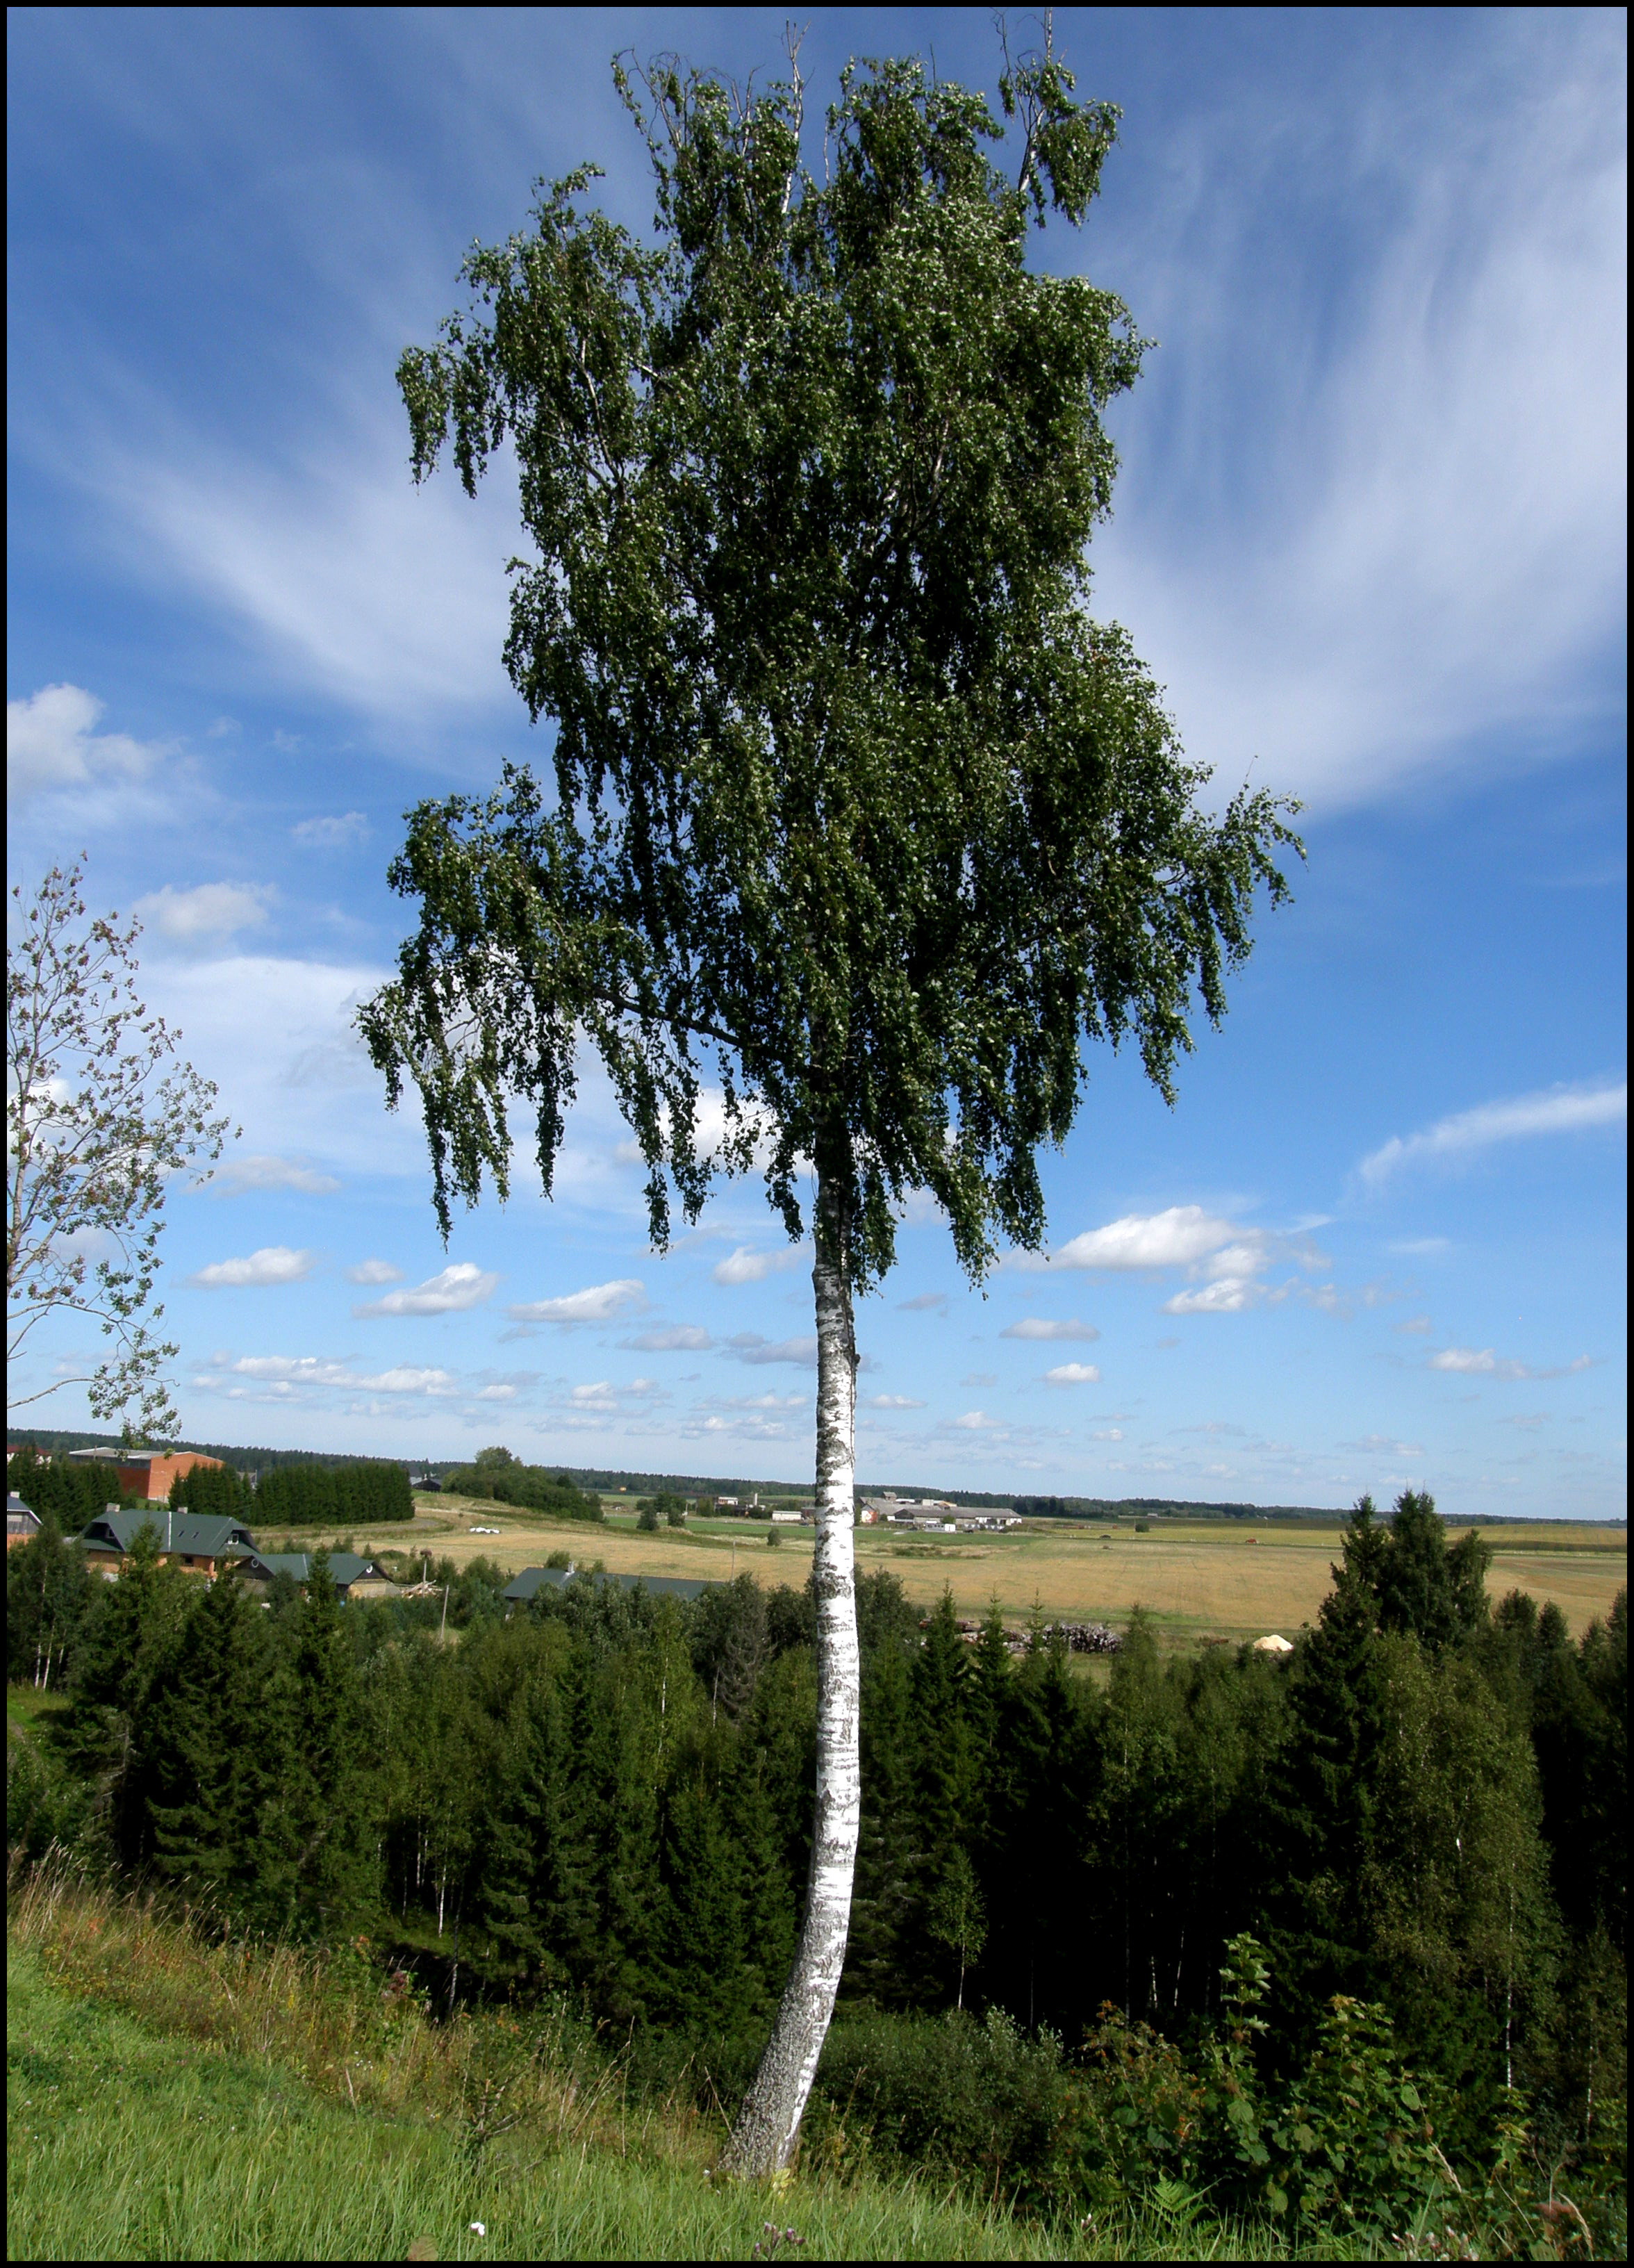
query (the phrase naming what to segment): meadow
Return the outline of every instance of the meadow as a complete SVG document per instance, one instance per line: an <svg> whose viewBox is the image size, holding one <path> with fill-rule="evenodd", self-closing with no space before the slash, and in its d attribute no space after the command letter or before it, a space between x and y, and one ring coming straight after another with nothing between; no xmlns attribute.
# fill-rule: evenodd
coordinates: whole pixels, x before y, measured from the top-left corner
<svg viewBox="0 0 1634 2268"><path fill-rule="evenodd" d="M525 2039L507 2019L467 2014L433 2025L418 2002L390 2005L364 1966L252 1940L213 1937L144 1901L39 1875L13 1886L8 1911L8 2257L27 2259L501 2259L743 2258L779 2251L851 2259L1240 2258L1288 2257L1271 2233L1203 2218L1189 2198L1109 2218L1025 2216L910 2174L810 2169L775 2185L715 2183L710 2171L725 2132L722 2120L682 2100L633 2100L620 2061L548 2026ZM1324 2247L1327 2257L1373 2257L1369 2250Z"/></svg>
<svg viewBox="0 0 1634 2268"><path fill-rule="evenodd" d="M1005 1620L1019 1626L1035 1612L1050 1620L1124 1622L1137 1604L1146 1609L1166 1648L1217 1638L1237 1643L1275 1631L1291 1636L1316 1617L1339 1552L1339 1525L1156 1521L1143 1534L1132 1525L1038 1521L1005 1535L922 1535L870 1527L855 1531L858 1572L888 1568L914 1602L928 1609L951 1587L957 1615L979 1618L996 1598ZM599 1557L611 1572L721 1580L747 1572L765 1586L799 1582L811 1560L812 1531L741 1519L695 1520L683 1530L639 1531L634 1509L607 1497L603 1526L543 1518L487 1500L420 1495L414 1526L368 1530L369 1549L425 1553L462 1565L481 1556L514 1571L566 1548L582 1563ZM1494 1603L1516 1588L1559 1607L1574 1638L1608 1609L1627 1579L1627 1528L1541 1522L1486 1530L1494 1552L1486 1586Z"/></svg>

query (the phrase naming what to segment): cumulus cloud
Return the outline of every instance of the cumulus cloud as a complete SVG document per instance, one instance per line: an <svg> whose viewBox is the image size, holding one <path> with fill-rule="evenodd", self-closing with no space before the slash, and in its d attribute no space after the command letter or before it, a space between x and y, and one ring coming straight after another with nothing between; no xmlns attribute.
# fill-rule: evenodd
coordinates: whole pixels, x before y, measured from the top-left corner
<svg viewBox="0 0 1634 2268"><path fill-rule="evenodd" d="M364 814L350 810L343 814L315 816L297 823L291 831L294 839L306 847L321 850L344 849L360 844L367 838L370 830Z"/></svg>
<svg viewBox="0 0 1634 2268"><path fill-rule="evenodd" d="M458 1381L444 1368L398 1366L378 1374L351 1377L347 1382L361 1389L393 1395L447 1396L459 1393Z"/></svg>
<svg viewBox="0 0 1634 2268"><path fill-rule="evenodd" d="M1050 1256L1048 1265L1074 1270L1142 1270L1190 1264L1207 1257L1230 1243L1238 1233L1230 1222L1208 1214L1197 1205L1175 1206L1150 1216L1129 1215L1071 1239Z"/></svg>
<svg viewBox="0 0 1634 2268"><path fill-rule="evenodd" d="M710 1350L715 1344L710 1334L704 1327L692 1325L675 1325L656 1328L621 1341L620 1347L631 1351L703 1351Z"/></svg>
<svg viewBox="0 0 1634 2268"><path fill-rule="evenodd" d="M738 1359L751 1365L789 1364L813 1370L817 1365L817 1342L814 1336L796 1338L773 1343L755 1333L739 1333L726 1343L726 1350Z"/></svg>
<svg viewBox="0 0 1634 2268"><path fill-rule="evenodd" d="M897 1303L898 1313L936 1312L946 1313L949 1300L946 1293L926 1292Z"/></svg>
<svg viewBox="0 0 1634 2268"><path fill-rule="evenodd" d="M1428 1129L1405 1138L1394 1137L1364 1159L1358 1170L1363 1182L1376 1188L1401 1169L1416 1164L1468 1156L1503 1143L1627 1123L1627 1088L1625 1080L1559 1087L1490 1103L1444 1118Z"/></svg>
<svg viewBox="0 0 1634 2268"><path fill-rule="evenodd" d="M1101 1336L1097 1327L1076 1318L1057 1319L1028 1316L1019 1319L1005 1327L999 1334L1000 1337L1033 1342L1096 1341Z"/></svg>
<svg viewBox="0 0 1634 2268"><path fill-rule="evenodd" d="M235 1154L214 1172L208 1183L216 1196L283 1191L308 1194L334 1194L342 1186L338 1179L302 1164L271 1154Z"/></svg>
<svg viewBox="0 0 1634 2268"><path fill-rule="evenodd" d="M1433 1328L1431 1317L1425 1314L1398 1322L1392 1327L1395 1333L1401 1335L1417 1336L1428 1335Z"/></svg>
<svg viewBox="0 0 1634 2268"><path fill-rule="evenodd" d="M975 1431L990 1430L997 1426L998 1421L990 1417L983 1411L978 1409L966 1412L951 1421L953 1427L966 1431Z"/></svg>
<svg viewBox="0 0 1634 2268"><path fill-rule="evenodd" d="M93 728L105 711L105 703L85 689L67 682L46 687L28 698L7 701L7 784L9 799L19 800L40 792L108 783L131 784L144 777L168 750L163 744L144 744L121 733L95 734Z"/></svg>
<svg viewBox="0 0 1634 2268"><path fill-rule="evenodd" d="M1115 1426L1095 1430L1089 1437L1094 1440L1115 1443L1122 1442L1124 1438L1122 1429Z"/></svg>
<svg viewBox="0 0 1634 2268"><path fill-rule="evenodd" d="M315 1263L312 1252L276 1246L261 1248L247 1256L230 1258L202 1268L187 1280L195 1287L207 1289L257 1287L291 1284L308 1277Z"/></svg>
<svg viewBox="0 0 1634 2268"><path fill-rule="evenodd" d="M136 899L134 910L144 922L173 942L185 945L214 944L244 930L265 924L273 892L266 886L218 882L178 891L172 884Z"/></svg>
<svg viewBox="0 0 1634 2268"><path fill-rule="evenodd" d="M738 1248L711 1270L712 1280L727 1287L762 1281L771 1274L796 1267L811 1258L812 1248L808 1241L761 1251L747 1246Z"/></svg>
<svg viewBox="0 0 1634 2268"><path fill-rule="evenodd" d="M623 1314L640 1311L646 1304L643 1284L637 1279L617 1279L565 1295L534 1302L512 1304L506 1312L518 1322L545 1322L568 1327L611 1322Z"/></svg>
<svg viewBox="0 0 1634 2268"><path fill-rule="evenodd" d="M1498 1358L1493 1349L1476 1350L1450 1346L1430 1356L1428 1366L1432 1370L1460 1375L1492 1377L1512 1381L1547 1381L1582 1372L1592 1366L1592 1359L1585 1353L1563 1366L1534 1368L1512 1359Z"/></svg>
<svg viewBox="0 0 1634 2268"><path fill-rule="evenodd" d="M494 1383L480 1388L475 1399L490 1402L507 1401L515 1397L518 1390L514 1385L507 1383Z"/></svg>
<svg viewBox="0 0 1634 2268"><path fill-rule="evenodd" d="M403 1271L382 1258L366 1258L345 1271L347 1280L360 1286L374 1286L401 1281Z"/></svg>
<svg viewBox="0 0 1634 2268"><path fill-rule="evenodd" d="M421 1316L467 1310L489 1300L500 1280L498 1274L480 1270L474 1263L454 1263L417 1286L386 1293L379 1300L354 1307L352 1313L357 1317L401 1317Z"/></svg>
<svg viewBox="0 0 1634 2268"><path fill-rule="evenodd" d="M1054 1386L1070 1386L1100 1382L1100 1373L1097 1366L1068 1363L1053 1367L1045 1373L1046 1382Z"/></svg>
<svg viewBox="0 0 1634 2268"><path fill-rule="evenodd" d="M902 1395L879 1394L867 1398L864 1406L873 1410L902 1410L920 1409L926 1405L921 1401Z"/></svg>

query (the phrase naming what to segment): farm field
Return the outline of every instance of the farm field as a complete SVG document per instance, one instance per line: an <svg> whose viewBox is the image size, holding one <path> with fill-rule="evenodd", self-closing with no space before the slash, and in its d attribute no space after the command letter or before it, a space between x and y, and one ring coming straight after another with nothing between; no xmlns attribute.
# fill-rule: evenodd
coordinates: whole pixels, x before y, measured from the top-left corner
<svg viewBox="0 0 1634 2268"><path fill-rule="evenodd" d="M1338 1550L1338 1527L1241 1528L1167 1521L1150 1529L1038 1521L1007 1535L918 1536L866 1528L856 1531L858 1572L890 1568L911 1599L929 1607L950 1586L959 1614L979 1616L995 1596L1007 1621L1022 1622L1036 1609L1049 1619L1123 1621L1137 1604L1145 1607L1168 1644L1183 1646L1209 1636L1240 1641L1273 1631L1291 1634L1317 1615ZM367 1542L377 1549L418 1550L462 1564L480 1554L515 1570L566 1548L585 1563L600 1558L610 1572L721 1580L747 1571L764 1584L802 1582L813 1551L810 1530L784 1528L769 1549L765 1523L730 1519L698 1522L683 1531L638 1532L633 1513L612 1511L604 1526L541 1519L485 1501L422 1498L414 1528L370 1530ZM1488 1582L1494 1600L1516 1587L1559 1605L1574 1635L1607 1611L1627 1575L1627 1529L1542 1522L1489 1532L1497 1548ZM498 1528L498 1535L472 1535L473 1527Z"/></svg>

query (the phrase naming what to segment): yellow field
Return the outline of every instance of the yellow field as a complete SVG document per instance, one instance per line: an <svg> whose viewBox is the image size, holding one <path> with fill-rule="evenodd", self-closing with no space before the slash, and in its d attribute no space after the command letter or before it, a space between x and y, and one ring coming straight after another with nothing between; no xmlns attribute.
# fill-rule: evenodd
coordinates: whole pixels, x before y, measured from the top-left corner
<svg viewBox="0 0 1634 2268"><path fill-rule="evenodd" d="M1006 1535L915 1536L867 1528L856 1531L859 1572L888 1566L911 1599L930 1606L951 1586L957 1612L978 1616L995 1595L1007 1620L1020 1623L1037 1607L1048 1619L1123 1621L1137 1603L1147 1608L1172 1644L1214 1635L1237 1640L1277 1631L1289 1635L1316 1616L1339 1550L1337 1529L1162 1523L1143 1535L1130 1527L1040 1523ZM764 1584L801 1583L810 1565L812 1531L784 1528L769 1550L760 1524L724 1520L685 1531L637 1532L632 1514L615 1511L600 1528L513 1513L504 1507L451 1498L422 1498L414 1527L366 1531L372 1548L421 1550L462 1564L479 1554L517 1570L565 1547L583 1564L600 1557L610 1572L719 1580L747 1571ZM1516 1587L1559 1605L1574 1633L1607 1611L1627 1575L1626 1530L1543 1522L1490 1532L1497 1549L1488 1583L1494 1599ZM498 1535L471 1535L473 1525L498 1528Z"/></svg>

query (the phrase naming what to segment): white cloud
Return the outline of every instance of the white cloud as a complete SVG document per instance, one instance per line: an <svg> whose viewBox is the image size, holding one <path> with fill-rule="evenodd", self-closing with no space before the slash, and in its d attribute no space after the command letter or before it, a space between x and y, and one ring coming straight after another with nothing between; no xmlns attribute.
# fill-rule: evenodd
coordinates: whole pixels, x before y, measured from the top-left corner
<svg viewBox="0 0 1634 2268"><path fill-rule="evenodd" d="M1626 34L1619 14L1511 11L1402 82L1358 48L1344 100L1265 75L1171 138L1159 235L1130 247L1143 271L1142 324L1170 344L1145 416L1126 423L1120 517L1097 547L1101 604L1129 625L1188 736L1189 751L1233 786L1256 756L1268 784L1333 805L1379 799L1427 771L1490 767L1512 751L1548 755L1616 698L1606 681L1624 614ZM1350 218L1336 238L1327 200L1337 197ZM1251 302L1260 319L1250 340L1240 310Z"/></svg>
<svg viewBox="0 0 1634 2268"><path fill-rule="evenodd" d="M459 1392L458 1381L444 1368L394 1366L380 1373L352 1378L348 1382L362 1389L394 1395L448 1396Z"/></svg>
<svg viewBox="0 0 1634 2268"><path fill-rule="evenodd" d="M169 750L164 745L142 743L124 734L95 734L92 729L103 713L106 704L85 689L66 682L46 687L28 698L7 701L7 784L9 799L21 799L40 792L82 788L95 784L132 784L144 778Z"/></svg>
<svg viewBox="0 0 1634 2268"><path fill-rule="evenodd" d="M1592 1359L1585 1353L1563 1366L1534 1368L1513 1359L1497 1357L1493 1349L1476 1350L1451 1346L1431 1356L1428 1366L1432 1370L1462 1375L1490 1376L1505 1380L1551 1380L1581 1372L1592 1366Z"/></svg>
<svg viewBox="0 0 1634 2268"><path fill-rule="evenodd" d="M1096 1440L1115 1443L1122 1442L1124 1436L1121 1428L1110 1427L1097 1430L1092 1432L1090 1438Z"/></svg>
<svg viewBox="0 0 1634 2268"><path fill-rule="evenodd" d="M897 1303L898 1312L909 1313L925 1312L946 1312L949 1299L946 1293L926 1292Z"/></svg>
<svg viewBox="0 0 1634 2268"><path fill-rule="evenodd" d="M735 1286L763 1280L769 1275L797 1267L811 1257L812 1248L808 1241L767 1250L758 1250L747 1246L739 1247L727 1257L711 1270L712 1279L722 1285Z"/></svg>
<svg viewBox="0 0 1634 2268"><path fill-rule="evenodd" d="M286 1190L304 1194L333 1194L342 1188L338 1179L301 1164L270 1154L233 1154L211 1174L208 1185L215 1195L226 1196Z"/></svg>
<svg viewBox="0 0 1634 2268"><path fill-rule="evenodd" d="M307 1251L276 1246L261 1248L247 1256L227 1259L202 1268L187 1280L195 1287L206 1289L257 1287L284 1285L300 1281L311 1274L315 1256Z"/></svg>
<svg viewBox="0 0 1634 2268"><path fill-rule="evenodd" d="M287 1384L326 1385L356 1383L342 1361L309 1357L297 1358L267 1356L240 1358L224 1366L233 1374L261 1381Z"/></svg>
<svg viewBox="0 0 1634 2268"><path fill-rule="evenodd" d="M1076 1363L1069 1363L1053 1367L1045 1373L1047 1382L1055 1386L1069 1386L1100 1382L1100 1373L1098 1366Z"/></svg>
<svg viewBox="0 0 1634 2268"><path fill-rule="evenodd" d="M416 1287L387 1293L379 1300L353 1307L353 1314L359 1317L394 1317L419 1316L465 1311L488 1301L500 1279L498 1274L482 1270L473 1263L453 1263Z"/></svg>
<svg viewBox="0 0 1634 2268"><path fill-rule="evenodd" d="M504 1383L487 1385L479 1390L475 1399L490 1402L507 1401L515 1397L518 1390L514 1385Z"/></svg>
<svg viewBox="0 0 1634 2268"><path fill-rule="evenodd" d="M1417 1336L1429 1334L1433 1328L1431 1317L1426 1314L1406 1319L1395 1324L1392 1329L1398 1335Z"/></svg>
<svg viewBox="0 0 1634 2268"><path fill-rule="evenodd" d="M1402 1167L1424 1161L1466 1156L1505 1142L1627 1123L1627 1089L1625 1081L1560 1087L1484 1105L1444 1118L1427 1130L1405 1138L1393 1138L1361 1161L1361 1179L1375 1188ZM1426 1240L1411 1249L1434 1248L1439 1241Z"/></svg>
<svg viewBox="0 0 1634 2268"><path fill-rule="evenodd" d="M1163 1303L1163 1312L1174 1314L1242 1313L1254 1307L1278 1303L1285 1295L1285 1288L1274 1290L1248 1277L1226 1275L1194 1290L1179 1292Z"/></svg>
<svg viewBox="0 0 1634 2268"><path fill-rule="evenodd" d="M142 920L171 941L186 945L219 942L240 931L265 924L273 892L266 886L224 883L205 883L182 891L171 885L136 899L134 910Z"/></svg>
<svg viewBox="0 0 1634 2268"><path fill-rule="evenodd" d="M367 1258L344 1271L348 1281L361 1286L373 1286L398 1282L402 1279L402 1271L386 1260L379 1258Z"/></svg>
<svg viewBox="0 0 1634 2268"><path fill-rule="evenodd" d="M1157 1269L1196 1263L1229 1244L1239 1233L1228 1221L1210 1215L1196 1205L1171 1207L1152 1216L1129 1215L1071 1239L1051 1256L1048 1264L1059 1268L1115 1270Z"/></svg>
<svg viewBox="0 0 1634 2268"><path fill-rule="evenodd" d="M867 1397L864 1407L877 1410L902 1410L920 1409L926 1405L921 1401L901 1395L880 1394Z"/></svg>
<svg viewBox="0 0 1634 2268"><path fill-rule="evenodd" d="M576 1385L570 1389L570 1401L574 1408L609 1413L615 1411L617 1405L610 1381L604 1381Z"/></svg>
<svg viewBox="0 0 1634 2268"><path fill-rule="evenodd" d="M1033 1342L1096 1341L1101 1336L1097 1327L1075 1318L1057 1319L1028 1316L1019 1319L1005 1327L999 1334L1000 1337Z"/></svg>
<svg viewBox="0 0 1634 2268"><path fill-rule="evenodd" d="M645 1306L644 1286L638 1279L618 1279L566 1295L534 1302L512 1304L506 1312L518 1322L545 1322L568 1326L606 1322Z"/></svg>
<svg viewBox="0 0 1634 2268"><path fill-rule="evenodd" d="M704 1351L715 1344L710 1333L701 1326L677 1325L659 1328L636 1335L619 1343L621 1347L631 1351Z"/></svg>
<svg viewBox="0 0 1634 2268"><path fill-rule="evenodd" d="M367 839L370 830L365 815L360 811L350 811L342 814L315 816L297 823L291 830L294 839L306 847L321 850L342 849L360 844Z"/></svg>
<svg viewBox="0 0 1634 2268"><path fill-rule="evenodd" d="M951 1421L954 1427L967 1431L978 1431L991 1430L999 1423L979 1409L968 1411Z"/></svg>
<svg viewBox="0 0 1634 2268"><path fill-rule="evenodd" d="M736 1334L726 1344L726 1350L738 1359L751 1365L788 1364L814 1369L817 1364L817 1343L815 1337L794 1338L770 1344L757 1333Z"/></svg>

